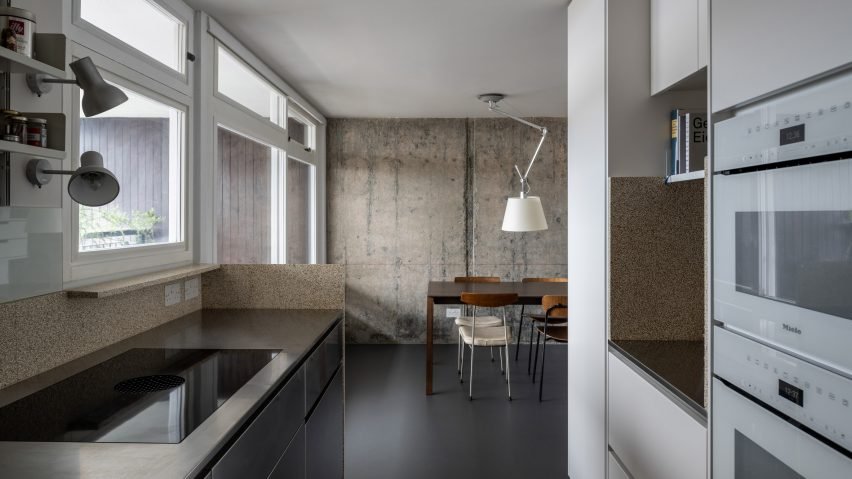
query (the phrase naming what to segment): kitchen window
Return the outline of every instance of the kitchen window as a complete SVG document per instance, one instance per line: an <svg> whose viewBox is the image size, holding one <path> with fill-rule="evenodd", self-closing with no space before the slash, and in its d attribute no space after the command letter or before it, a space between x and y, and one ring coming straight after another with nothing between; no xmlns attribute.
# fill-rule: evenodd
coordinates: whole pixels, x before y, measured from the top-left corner
<svg viewBox="0 0 852 479"><path fill-rule="evenodd" d="M217 93L279 127L285 128L285 122L286 100L284 94L273 87L225 47L217 43L216 66L216 87Z"/></svg>

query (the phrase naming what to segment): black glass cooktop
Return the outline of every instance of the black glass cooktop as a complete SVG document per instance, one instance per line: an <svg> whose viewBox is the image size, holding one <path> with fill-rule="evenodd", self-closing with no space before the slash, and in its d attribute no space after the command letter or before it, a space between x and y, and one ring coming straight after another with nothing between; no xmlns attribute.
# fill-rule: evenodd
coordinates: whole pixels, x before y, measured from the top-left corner
<svg viewBox="0 0 852 479"><path fill-rule="evenodd" d="M179 443L278 354L279 350L213 349L132 349L126 352L4 407L0 409L0 441Z"/></svg>

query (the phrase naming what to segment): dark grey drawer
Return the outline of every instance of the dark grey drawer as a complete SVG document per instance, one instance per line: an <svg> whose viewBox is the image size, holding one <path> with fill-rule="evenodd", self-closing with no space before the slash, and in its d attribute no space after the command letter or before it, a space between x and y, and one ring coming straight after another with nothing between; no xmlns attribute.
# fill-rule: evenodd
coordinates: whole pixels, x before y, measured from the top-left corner
<svg viewBox="0 0 852 479"><path fill-rule="evenodd" d="M306 475L306 469L305 428L303 425L292 440L270 476L269 479L305 479Z"/></svg>
<svg viewBox="0 0 852 479"><path fill-rule="evenodd" d="M271 473L290 442L303 423L304 417L304 389L305 385L304 370L300 369L274 397L212 469L213 479L252 478L266 478Z"/></svg>
<svg viewBox="0 0 852 479"><path fill-rule="evenodd" d="M343 353L342 323L336 326L307 360L305 365L306 375L306 385L305 408L306 414L311 411L322 392L332 377L340 363Z"/></svg>
<svg viewBox="0 0 852 479"><path fill-rule="evenodd" d="M344 369L342 366L337 372L305 425L306 447L306 479L343 479L344 471L343 455L344 451L344 404L343 399L344 389L343 385Z"/></svg>

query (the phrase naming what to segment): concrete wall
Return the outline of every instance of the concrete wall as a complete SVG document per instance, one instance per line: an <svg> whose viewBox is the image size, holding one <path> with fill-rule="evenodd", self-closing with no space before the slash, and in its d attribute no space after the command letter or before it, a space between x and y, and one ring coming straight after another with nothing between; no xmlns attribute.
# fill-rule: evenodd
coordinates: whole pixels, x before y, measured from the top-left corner
<svg viewBox="0 0 852 479"><path fill-rule="evenodd" d="M509 281L528 276L566 276L566 172L565 118L536 118L551 130L530 177L533 194L541 196L550 229L536 233L505 233L500 230L506 197L517 195L517 179L513 175L513 164L525 167L540 137L537 131L508 119L331 119L328 126L328 262L346 264L346 309L348 341L359 343L417 343L425 341L425 293L429 280L445 280L461 275L495 275ZM454 341L452 322L445 318L444 308L436 307L436 342Z"/></svg>

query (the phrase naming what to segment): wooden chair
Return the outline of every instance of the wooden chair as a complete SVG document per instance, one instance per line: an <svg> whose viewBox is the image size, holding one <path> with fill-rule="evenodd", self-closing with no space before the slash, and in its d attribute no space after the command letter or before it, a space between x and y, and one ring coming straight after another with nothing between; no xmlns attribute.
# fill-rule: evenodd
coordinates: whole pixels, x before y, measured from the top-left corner
<svg viewBox="0 0 852 479"><path fill-rule="evenodd" d="M478 317L470 316L467 310L465 314L455 319L455 324L460 328L464 326L471 327L476 320L478 326L489 327L503 324L501 319L492 315L487 315ZM499 277L489 276L462 276L453 278L455 283L498 283L501 281ZM457 365L460 381L463 381L461 372L462 364L462 360L463 340L459 332L458 343ZM494 361L492 349L491 354L491 360Z"/></svg>
<svg viewBox="0 0 852 479"><path fill-rule="evenodd" d="M469 383L469 397L472 401L474 365L474 356L475 348L479 346L502 347L500 354L501 370L505 372L508 391L508 399L511 400L511 389L508 347L510 343L510 333L506 321L506 314L505 307L517 303L518 295L514 293L509 294L475 293L463 292L461 296L461 302L474 307L473 315L475 319L477 309L481 307L495 308L502 307L502 326L482 327L477 320L472 321L472 326L463 326L459 328L461 337L465 345L469 346L471 351ZM464 349L462 349L460 370L463 367ZM505 371L504 368L503 355L505 351Z"/></svg>
<svg viewBox="0 0 852 479"><path fill-rule="evenodd" d="M553 283L567 283L567 278L553 277L531 277L527 278L523 278L522 282L526 283L531 282L536 282L540 283L544 282ZM516 343L516 350L515 361L518 361L519 350L525 312L525 305L522 306ZM533 339L533 326L531 323L530 332L530 355L529 359L531 362L531 351ZM529 362L528 364L528 374L529 372Z"/></svg>
<svg viewBox="0 0 852 479"><path fill-rule="evenodd" d="M535 364L533 368L533 381L535 381L535 375L538 359L538 352L541 336L545 336L542 347L542 367L539 380L539 401L542 401L544 371L546 354L546 346L548 339L563 343L567 343L568 337L567 325L568 321L567 312L567 296L553 295L547 295L542 298L542 308L545 312L544 317L542 321L534 321L537 332L536 343L536 353Z"/></svg>

